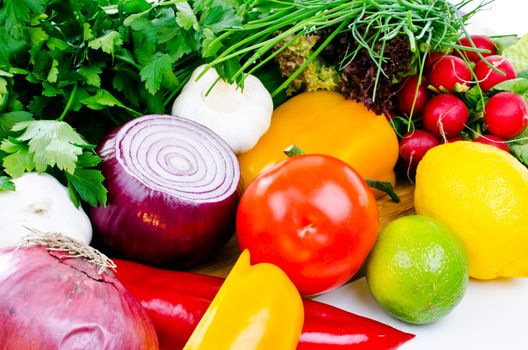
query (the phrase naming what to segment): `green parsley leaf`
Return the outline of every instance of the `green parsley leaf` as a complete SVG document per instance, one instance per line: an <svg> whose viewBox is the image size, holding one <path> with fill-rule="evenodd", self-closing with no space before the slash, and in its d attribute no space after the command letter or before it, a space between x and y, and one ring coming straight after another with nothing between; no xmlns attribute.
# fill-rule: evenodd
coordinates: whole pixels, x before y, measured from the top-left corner
<svg viewBox="0 0 528 350"><path fill-rule="evenodd" d="M135 108L139 107L139 98L137 86L136 84L130 84L131 78L129 74L122 72L118 72L114 77L113 82L113 86L116 90L124 93L126 97Z"/></svg>
<svg viewBox="0 0 528 350"><path fill-rule="evenodd" d="M84 151L78 158L77 165L78 168L88 168L97 166L102 160L99 156L91 152Z"/></svg>
<svg viewBox="0 0 528 350"><path fill-rule="evenodd" d="M143 68L140 72L141 81L144 81L147 89L151 94L155 94L160 88L163 74L167 71L172 71L172 64L174 63L174 59L170 55L166 54L162 54L158 52L152 58L151 62Z"/></svg>
<svg viewBox="0 0 528 350"><path fill-rule="evenodd" d="M14 125L20 122L33 120L31 113L23 111L14 111L12 112L8 112L0 114L0 138L3 139L7 138L9 132L10 132Z"/></svg>
<svg viewBox="0 0 528 350"><path fill-rule="evenodd" d="M26 172L30 172L34 170L33 158L29 151L29 147L27 145L14 143L8 140L3 140L0 146L0 149L5 152L11 153L3 158L3 165L5 173L14 178L22 176Z"/></svg>
<svg viewBox="0 0 528 350"><path fill-rule="evenodd" d="M118 31L110 31L102 36L94 39L88 42L88 46L93 49L97 50L101 49L104 52L113 55L118 47L124 44Z"/></svg>
<svg viewBox="0 0 528 350"><path fill-rule="evenodd" d="M53 97L58 96L63 94L64 92L63 90L48 82L49 81L45 81L41 84L43 85L43 90L42 95L48 97Z"/></svg>
<svg viewBox="0 0 528 350"><path fill-rule="evenodd" d="M146 11L152 8L151 4L145 0L126 0L128 1L121 2L120 5L120 10L125 13L136 13L144 11Z"/></svg>
<svg viewBox="0 0 528 350"><path fill-rule="evenodd" d="M0 78L0 94L8 94L7 83L6 79L2 78Z"/></svg>
<svg viewBox="0 0 528 350"><path fill-rule="evenodd" d="M89 97L84 99L82 103L94 110L101 110L107 107L111 107L116 106L124 107L124 105L108 91L103 89L98 89L95 95Z"/></svg>
<svg viewBox="0 0 528 350"><path fill-rule="evenodd" d="M210 8L205 12L200 21L201 24L208 27L216 33L229 28L240 28L242 25L242 19L235 13L234 9L230 8L227 9L222 6L215 6Z"/></svg>
<svg viewBox="0 0 528 350"><path fill-rule="evenodd" d="M41 28L43 27L29 27L28 29L30 37L31 45L34 46L38 46L45 42L45 41L49 39L49 35Z"/></svg>
<svg viewBox="0 0 528 350"><path fill-rule="evenodd" d="M73 174L66 174L67 179L69 184L68 187L72 186L83 200L93 207L96 207L99 203L106 206L107 198L107 191L103 185L104 177L101 172L102 171L91 169L77 168Z"/></svg>
<svg viewBox="0 0 528 350"><path fill-rule="evenodd" d="M187 1L186 1L175 4L178 11L176 15L176 21L178 25L186 30L193 28L197 31L199 30L199 27L197 18L191 7Z"/></svg>
<svg viewBox="0 0 528 350"><path fill-rule="evenodd" d="M17 123L12 129L14 131L24 131L22 135L15 139L19 141L27 141L29 146L29 151L33 158L35 169L39 172L43 172L49 167L57 166L60 169L72 174L75 170L78 157L89 144L67 123L53 120L39 120L37 121L29 121Z"/></svg>
<svg viewBox="0 0 528 350"><path fill-rule="evenodd" d="M67 186L70 199L76 208L79 208L80 206L80 200L81 202L80 196L76 190L75 189L71 181L67 181Z"/></svg>
<svg viewBox="0 0 528 350"><path fill-rule="evenodd" d="M94 39L95 37L93 34L93 32L90 24L86 22L84 22L83 25L83 40L86 41L90 41Z"/></svg>
<svg viewBox="0 0 528 350"><path fill-rule="evenodd" d="M168 52L174 61L178 60L184 56L191 53L196 50L200 47L200 43L196 39L191 31L182 31L180 30L176 36L171 39L166 43L166 47Z"/></svg>
<svg viewBox="0 0 528 350"><path fill-rule="evenodd" d="M79 74L80 74L86 79L86 83L89 85L99 88L101 85L101 81L100 74L102 73L102 69L98 66L97 65L94 65L90 66L84 66L79 69Z"/></svg>
<svg viewBox="0 0 528 350"><path fill-rule="evenodd" d="M4 0L3 3L2 10L0 13L0 23L4 24L10 34L16 39L20 39L26 31L26 24L30 19L30 12L37 13L43 10L46 0Z"/></svg>
<svg viewBox="0 0 528 350"><path fill-rule="evenodd" d="M27 107L29 111L35 115L43 115L51 99L48 97L35 95Z"/></svg>
<svg viewBox="0 0 528 350"><path fill-rule="evenodd" d="M15 184L12 182L10 177L4 176L0 176L0 191L13 191L17 188L15 188Z"/></svg>

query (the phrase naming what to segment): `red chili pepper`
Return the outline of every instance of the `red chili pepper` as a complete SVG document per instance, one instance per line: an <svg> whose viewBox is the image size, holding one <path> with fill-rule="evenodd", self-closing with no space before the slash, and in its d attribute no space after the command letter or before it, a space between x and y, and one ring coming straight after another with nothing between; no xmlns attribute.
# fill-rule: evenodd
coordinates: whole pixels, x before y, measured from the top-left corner
<svg viewBox="0 0 528 350"><path fill-rule="evenodd" d="M216 277L187 272L164 270L124 260L114 259L117 266L117 277L124 285L142 304L154 324L158 337L160 349L182 349L223 283L224 279ZM402 332L385 324L321 303L307 299L303 300L305 315L303 329L298 347L299 350L318 350L395 349L415 336Z"/></svg>

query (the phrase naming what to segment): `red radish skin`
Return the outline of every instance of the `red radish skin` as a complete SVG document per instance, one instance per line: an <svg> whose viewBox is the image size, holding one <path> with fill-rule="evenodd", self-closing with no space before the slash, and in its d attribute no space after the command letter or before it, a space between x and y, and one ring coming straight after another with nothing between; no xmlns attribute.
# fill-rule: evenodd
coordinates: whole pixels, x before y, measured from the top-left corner
<svg viewBox="0 0 528 350"><path fill-rule="evenodd" d="M459 141L463 141L464 139L460 136L456 136L449 138L443 143L451 143Z"/></svg>
<svg viewBox="0 0 528 350"><path fill-rule="evenodd" d="M402 85L398 93L397 98L397 102L399 111L407 115L413 115L421 113L423 109L429 98L429 93L426 87L426 83L422 80L421 84L418 86L419 79L419 75L415 75L408 78Z"/></svg>
<svg viewBox="0 0 528 350"><path fill-rule="evenodd" d="M450 55L445 55L445 56L437 60L435 64L433 65L429 74L429 84L438 90L444 92L462 92L468 90L472 77L471 72L467 64L461 58Z"/></svg>
<svg viewBox="0 0 528 350"><path fill-rule="evenodd" d="M474 71L475 75L482 90L486 92L499 83L508 80L514 79L517 77L517 73L512 65L506 58L496 55L486 57L487 61L502 72L502 73L493 70L484 60L480 60L476 65Z"/></svg>
<svg viewBox="0 0 528 350"><path fill-rule="evenodd" d="M484 135L482 135L474 139L474 142L477 142L494 146L507 152L510 153L510 150L506 142L501 138L494 135L488 134Z"/></svg>
<svg viewBox="0 0 528 350"><path fill-rule="evenodd" d="M495 46L492 40L488 36L480 35L472 35L470 37L474 44L475 48L479 49L488 50L485 52L483 51L479 53L484 57L488 56L495 55L497 51ZM462 54L463 54L472 62L477 62L481 60L481 58L476 51L466 50L462 50ZM458 44L469 48L473 48L473 45L470 43L469 38L465 37L459 40Z"/></svg>
<svg viewBox="0 0 528 350"><path fill-rule="evenodd" d="M415 177L417 165L425 155L428 150L440 144L438 140L433 134L423 130L415 130L404 135L400 141L399 152L398 168L404 172L411 180Z"/></svg>
<svg viewBox="0 0 528 350"><path fill-rule="evenodd" d="M486 104L484 114L484 119L487 130L492 134L506 140L514 138L524 131L528 124L528 106L524 98L512 92L501 92L491 97Z"/></svg>
<svg viewBox="0 0 528 350"><path fill-rule="evenodd" d="M448 94L443 94L434 97L427 103L423 112L423 120L424 128L437 137L446 140L459 134L464 128L469 116L469 111L464 102L456 96Z"/></svg>
<svg viewBox="0 0 528 350"><path fill-rule="evenodd" d="M446 54L438 52L432 52L428 54L427 55L425 59L424 71L427 73L429 73L434 64L441 58L445 56L446 56Z"/></svg>

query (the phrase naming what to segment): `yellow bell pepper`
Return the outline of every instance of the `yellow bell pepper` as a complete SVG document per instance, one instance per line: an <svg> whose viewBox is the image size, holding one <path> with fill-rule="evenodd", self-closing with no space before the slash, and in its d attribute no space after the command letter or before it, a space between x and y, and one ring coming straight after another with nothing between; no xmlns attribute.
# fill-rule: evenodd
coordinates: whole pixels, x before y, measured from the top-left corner
<svg viewBox="0 0 528 350"><path fill-rule="evenodd" d="M244 188L259 174L265 170L272 167L286 158L282 151L289 146L294 144L307 153L317 153L330 155L345 161L364 177L382 181L386 181L395 184L395 175L393 169L398 158L398 141L395 133L384 116L379 116L368 110L363 104L347 100L340 93L324 91L303 93L289 100L274 111L270 128L253 149L238 156L242 177L242 184Z"/></svg>
<svg viewBox="0 0 528 350"><path fill-rule="evenodd" d="M249 251L245 250L241 255L185 346L183 350L292 350L296 348L302 329L304 318L304 313L302 300L296 288L283 271L279 268L272 264L262 263L251 266Z"/></svg>

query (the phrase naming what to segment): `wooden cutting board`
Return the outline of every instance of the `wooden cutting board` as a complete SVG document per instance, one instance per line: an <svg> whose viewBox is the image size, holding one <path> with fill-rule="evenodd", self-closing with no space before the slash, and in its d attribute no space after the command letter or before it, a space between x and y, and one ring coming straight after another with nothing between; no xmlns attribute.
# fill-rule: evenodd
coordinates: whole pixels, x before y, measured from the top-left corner
<svg viewBox="0 0 528 350"><path fill-rule="evenodd" d="M407 182L398 184L396 188L396 192L401 199L400 203L395 203L386 195L378 199L378 203L380 218L380 227L384 226L388 223L399 217L414 214L413 198L414 188L412 184ZM236 261L240 253L235 236L219 253L206 263L192 268L191 271L216 276L225 277L229 272Z"/></svg>

